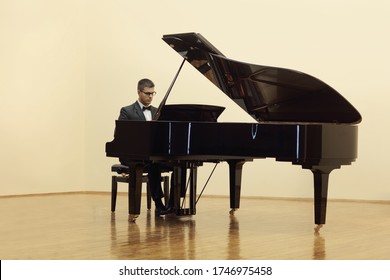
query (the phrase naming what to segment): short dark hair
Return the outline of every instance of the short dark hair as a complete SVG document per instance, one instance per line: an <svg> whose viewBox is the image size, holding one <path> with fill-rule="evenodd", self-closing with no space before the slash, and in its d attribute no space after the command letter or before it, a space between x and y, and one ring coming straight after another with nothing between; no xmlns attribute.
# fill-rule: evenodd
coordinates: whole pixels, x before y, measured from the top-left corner
<svg viewBox="0 0 390 280"><path fill-rule="evenodd" d="M145 78L140 80L139 79L138 85L137 87L138 91L143 91L145 87L147 87L151 88L155 87L154 83L149 79Z"/></svg>

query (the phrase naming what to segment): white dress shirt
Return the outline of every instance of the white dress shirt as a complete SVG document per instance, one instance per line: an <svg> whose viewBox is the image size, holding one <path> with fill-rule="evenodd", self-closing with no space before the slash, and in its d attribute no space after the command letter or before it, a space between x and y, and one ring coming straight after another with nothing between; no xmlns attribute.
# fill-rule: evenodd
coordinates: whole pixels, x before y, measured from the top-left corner
<svg viewBox="0 0 390 280"><path fill-rule="evenodd" d="M138 102L140 106L143 111L143 113L147 121L151 121L152 119L152 114L150 109L144 110L144 106L145 107L142 103L137 100L137 102Z"/></svg>

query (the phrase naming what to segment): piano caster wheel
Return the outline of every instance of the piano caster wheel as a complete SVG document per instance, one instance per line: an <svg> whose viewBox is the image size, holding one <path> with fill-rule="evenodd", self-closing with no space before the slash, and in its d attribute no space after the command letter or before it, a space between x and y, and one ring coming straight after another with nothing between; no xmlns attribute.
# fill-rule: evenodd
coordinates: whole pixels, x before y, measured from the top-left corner
<svg viewBox="0 0 390 280"><path fill-rule="evenodd" d="M319 233L320 230L323 226L323 224L317 224L314 229L315 233Z"/></svg>
<svg viewBox="0 0 390 280"><path fill-rule="evenodd" d="M237 210L236 208L232 208L229 212L230 215L234 215Z"/></svg>
<svg viewBox="0 0 390 280"><path fill-rule="evenodd" d="M130 222L134 222L135 224L137 217L138 219L139 215L131 214L129 214L128 219Z"/></svg>

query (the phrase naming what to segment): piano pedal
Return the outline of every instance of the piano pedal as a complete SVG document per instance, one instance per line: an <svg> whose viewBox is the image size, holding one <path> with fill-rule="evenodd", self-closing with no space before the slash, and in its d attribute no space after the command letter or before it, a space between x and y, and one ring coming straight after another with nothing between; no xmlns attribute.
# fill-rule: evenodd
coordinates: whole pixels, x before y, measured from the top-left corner
<svg viewBox="0 0 390 280"><path fill-rule="evenodd" d="M196 214L196 210L194 209L186 208L183 208L179 209L177 212L176 210L176 214L181 216L188 215L194 215Z"/></svg>
<svg viewBox="0 0 390 280"><path fill-rule="evenodd" d="M237 210L237 208L232 208L229 212L230 215L234 215Z"/></svg>
<svg viewBox="0 0 390 280"><path fill-rule="evenodd" d="M323 224L317 224L314 229L315 233L319 233L320 230L323 226Z"/></svg>

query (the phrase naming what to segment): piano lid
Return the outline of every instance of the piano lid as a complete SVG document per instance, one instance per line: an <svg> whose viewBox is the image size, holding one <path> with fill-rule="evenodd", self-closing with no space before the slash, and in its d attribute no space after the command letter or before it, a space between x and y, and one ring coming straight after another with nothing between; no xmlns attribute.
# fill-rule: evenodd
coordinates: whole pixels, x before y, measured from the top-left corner
<svg viewBox="0 0 390 280"><path fill-rule="evenodd" d="M197 33L184 33L180 34L163 35L162 39L207 78L255 119L259 122L287 122L342 123L354 124L361 122L361 115L348 101L335 90L328 85L316 78L307 74L293 70L275 67L258 65L241 62L226 58L222 53L201 35Z"/></svg>

